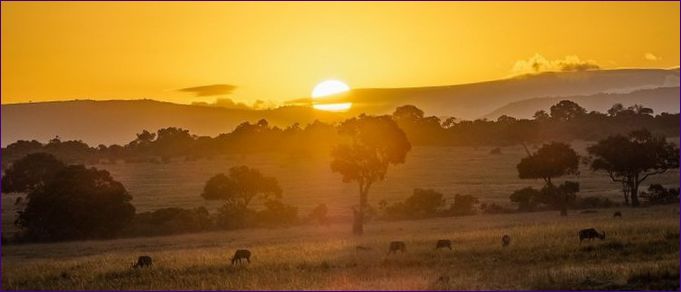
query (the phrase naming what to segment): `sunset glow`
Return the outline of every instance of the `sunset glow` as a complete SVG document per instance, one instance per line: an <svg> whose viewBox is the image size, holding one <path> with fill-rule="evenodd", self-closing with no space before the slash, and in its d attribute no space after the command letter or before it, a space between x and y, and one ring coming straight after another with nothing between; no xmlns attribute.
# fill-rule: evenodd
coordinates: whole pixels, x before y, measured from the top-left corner
<svg viewBox="0 0 681 292"><path fill-rule="evenodd" d="M320 83L312 90L313 106L315 109L329 111L347 111L352 107L352 103L323 103L323 97L329 96L345 92L349 90L349 86L341 81L335 80L327 80Z"/></svg>

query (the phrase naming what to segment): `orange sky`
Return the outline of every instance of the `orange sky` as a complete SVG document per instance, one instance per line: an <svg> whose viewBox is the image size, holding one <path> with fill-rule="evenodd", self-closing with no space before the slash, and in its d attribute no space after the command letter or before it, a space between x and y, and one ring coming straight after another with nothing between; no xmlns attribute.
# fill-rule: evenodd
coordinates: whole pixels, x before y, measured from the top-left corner
<svg viewBox="0 0 681 292"><path fill-rule="evenodd" d="M343 80L351 87L396 87L455 84L502 78L527 71L529 67L521 61L533 57L545 63L548 71L561 62L590 62L604 68L639 67L669 68L679 66L679 2L653 3L610 2L592 3L413 3L190 3L186 2L106 3L81 2L39 3L2 2L2 103L74 99L126 99L149 98L184 103L214 100L215 96L195 96L177 89L214 84L230 84L237 87L231 94L223 96L250 104L257 99L280 103L285 100L308 96L317 82L332 78Z"/></svg>

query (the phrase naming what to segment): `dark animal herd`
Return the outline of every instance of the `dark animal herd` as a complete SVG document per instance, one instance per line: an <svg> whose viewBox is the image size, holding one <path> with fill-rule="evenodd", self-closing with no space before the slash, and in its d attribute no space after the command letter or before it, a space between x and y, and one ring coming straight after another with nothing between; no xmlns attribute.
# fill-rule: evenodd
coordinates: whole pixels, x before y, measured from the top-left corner
<svg viewBox="0 0 681 292"><path fill-rule="evenodd" d="M600 232L593 228L580 230L578 234L581 246L582 241L586 239L592 240L597 238L603 240L605 239L605 232ZM245 260L249 263L252 254L250 250L246 249L237 249L231 259L231 265L240 264ZM406 252L406 243L403 241L393 241L389 243L388 255ZM136 269L139 268L152 267L152 257L145 255L138 257L137 262L132 264L132 268ZM442 239L436 242L435 249L447 248L447 249L452 250L452 240ZM501 238L502 247L506 247L510 245L511 241L511 237L505 233ZM357 251L368 251L372 248L359 245L355 247ZM613 217L622 217L621 212L615 212Z"/></svg>

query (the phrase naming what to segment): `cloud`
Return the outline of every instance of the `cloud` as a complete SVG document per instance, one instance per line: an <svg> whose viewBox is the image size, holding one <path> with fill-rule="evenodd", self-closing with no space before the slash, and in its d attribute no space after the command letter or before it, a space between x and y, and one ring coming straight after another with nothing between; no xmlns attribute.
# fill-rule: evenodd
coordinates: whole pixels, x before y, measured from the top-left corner
<svg viewBox="0 0 681 292"><path fill-rule="evenodd" d="M240 102L236 102L229 98L217 98L212 102L194 102L190 104L200 106L218 107L223 108L234 109L263 110L275 108L277 106L273 103L268 101L257 100L250 106L245 103Z"/></svg>
<svg viewBox="0 0 681 292"><path fill-rule="evenodd" d="M593 60L582 60L577 56L574 55L566 56L562 59L550 60L539 54L535 54L535 55L527 59L516 61L512 69L513 74L525 74L545 72L571 72L578 71L599 70L600 66Z"/></svg>
<svg viewBox="0 0 681 292"><path fill-rule="evenodd" d="M661 58L657 56L650 52L646 52L643 57L647 60L650 61L656 61L661 60Z"/></svg>
<svg viewBox="0 0 681 292"><path fill-rule="evenodd" d="M178 91L194 93L198 97L208 96L223 95L231 94L234 89L236 89L236 86L227 84L213 84L215 85L210 85L194 87L179 89Z"/></svg>
<svg viewBox="0 0 681 292"><path fill-rule="evenodd" d="M252 108L244 103L238 102L236 102L229 98L218 98L213 102L212 103L206 102L193 102L192 105L206 106L217 107L233 109L252 109Z"/></svg>

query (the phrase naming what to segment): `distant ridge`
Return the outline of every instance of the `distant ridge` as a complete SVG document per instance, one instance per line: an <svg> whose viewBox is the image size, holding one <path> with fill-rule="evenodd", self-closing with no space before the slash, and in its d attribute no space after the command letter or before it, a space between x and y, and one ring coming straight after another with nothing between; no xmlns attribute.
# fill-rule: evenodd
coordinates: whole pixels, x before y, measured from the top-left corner
<svg viewBox="0 0 681 292"><path fill-rule="evenodd" d="M266 119L273 125L284 127L295 123L306 124L318 120L327 122L338 121L360 113L377 114L391 114L397 106L411 104L423 109L427 115L452 116L462 119L493 118L502 114L520 117L527 117L565 97L577 98L577 102L589 109L602 111L618 101L626 105L637 103L653 108L657 112L667 112L674 113L679 111L679 68L671 69L633 69L546 73L478 83L446 86L352 90L339 97L353 102L353 109L346 113L334 113L315 110L308 106L286 106L270 110L236 109L199 105L187 105L149 100L118 100L100 101L84 100L12 104L2 105L2 146L7 145L21 139L27 140L34 139L44 142L58 135L63 139L79 139L91 145L106 144L122 144L130 141L143 129L154 131L158 129L173 126L188 129L194 134L213 136L233 130L235 126L245 121L255 122L260 119Z"/></svg>

